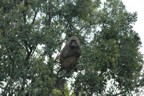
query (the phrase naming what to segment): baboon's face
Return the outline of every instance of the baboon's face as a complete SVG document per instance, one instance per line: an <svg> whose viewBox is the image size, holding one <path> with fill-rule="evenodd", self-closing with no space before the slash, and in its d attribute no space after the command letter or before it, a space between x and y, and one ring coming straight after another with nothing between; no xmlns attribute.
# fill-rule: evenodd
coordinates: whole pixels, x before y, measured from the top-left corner
<svg viewBox="0 0 144 96"><path fill-rule="evenodd" d="M71 49L73 49L78 48L78 44L77 44L76 40L71 40L70 43L70 45L69 45Z"/></svg>

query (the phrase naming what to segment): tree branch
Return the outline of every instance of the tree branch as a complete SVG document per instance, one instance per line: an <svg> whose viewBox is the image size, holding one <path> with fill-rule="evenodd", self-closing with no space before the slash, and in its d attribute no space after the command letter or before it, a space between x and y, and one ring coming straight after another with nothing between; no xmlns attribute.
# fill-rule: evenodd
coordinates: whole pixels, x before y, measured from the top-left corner
<svg viewBox="0 0 144 96"><path fill-rule="evenodd" d="M34 15L33 21L32 21L31 25L33 25L35 21L38 11L36 11Z"/></svg>

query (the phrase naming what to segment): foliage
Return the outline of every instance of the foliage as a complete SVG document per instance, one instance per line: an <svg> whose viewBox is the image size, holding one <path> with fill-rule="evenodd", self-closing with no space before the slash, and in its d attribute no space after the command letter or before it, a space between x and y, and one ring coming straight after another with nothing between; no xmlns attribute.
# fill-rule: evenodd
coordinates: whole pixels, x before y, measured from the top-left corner
<svg viewBox="0 0 144 96"><path fill-rule="evenodd" d="M133 25L137 18L137 14L127 12L121 0L106 0L106 2L102 2L99 0L1 0L0 3L0 81L1 95L32 96L78 96L89 96L96 95L101 96L106 95L110 96L125 95L129 95L136 91L139 87L143 87L143 83L144 79L141 75L142 63L143 65L142 55L139 51L141 44L140 38L138 34L132 28ZM64 44L66 39L73 35L77 35L80 39L82 44L82 55L77 66L78 71L75 73L73 69L70 73L63 71L59 72L60 68L58 58L59 53L61 49L62 44ZM68 84L71 84L69 89ZM71 78L73 82L70 82ZM112 81L109 86L109 82Z"/></svg>

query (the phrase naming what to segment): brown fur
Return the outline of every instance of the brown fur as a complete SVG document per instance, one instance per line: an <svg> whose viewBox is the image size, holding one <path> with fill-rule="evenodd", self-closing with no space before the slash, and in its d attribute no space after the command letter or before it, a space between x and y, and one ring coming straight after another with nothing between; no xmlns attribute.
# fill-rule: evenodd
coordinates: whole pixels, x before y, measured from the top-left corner
<svg viewBox="0 0 144 96"><path fill-rule="evenodd" d="M64 69L69 70L75 67L78 59L80 57L81 53L80 46L80 42L78 38L79 37L73 36L70 38L69 39L66 44L64 48L63 49L60 54L60 58L61 68ZM72 49L71 46L74 46Z"/></svg>

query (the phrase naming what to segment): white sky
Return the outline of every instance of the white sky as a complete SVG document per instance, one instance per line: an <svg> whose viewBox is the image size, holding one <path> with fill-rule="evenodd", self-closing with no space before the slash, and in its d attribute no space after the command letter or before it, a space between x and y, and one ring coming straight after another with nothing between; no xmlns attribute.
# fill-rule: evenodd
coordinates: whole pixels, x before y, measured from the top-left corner
<svg viewBox="0 0 144 96"><path fill-rule="evenodd" d="M141 39L142 44L142 48L140 50L144 55L144 0L122 0L125 5L126 5L126 9L131 12L135 12L136 11L138 15L137 21L133 27L133 29L137 32L138 32L139 35ZM139 89L142 91L140 92L139 93L134 95L135 96L143 96L144 92L141 90L144 90L143 88Z"/></svg>
<svg viewBox="0 0 144 96"><path fill-rule="evenodd" d="M142 43L142 48L140 50L144 55L144 0L122 0L125 5L126 5L126 9L130 12L137 12L138 16L137 21L133 27L133 29L137 32L138 32L139 35L141 39Z"/></svg>

